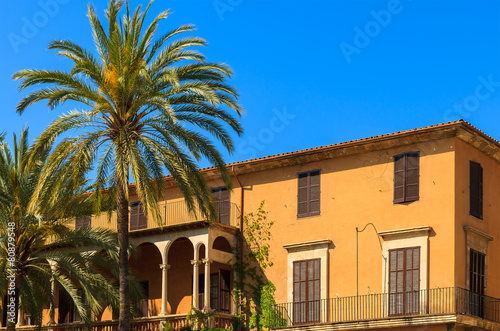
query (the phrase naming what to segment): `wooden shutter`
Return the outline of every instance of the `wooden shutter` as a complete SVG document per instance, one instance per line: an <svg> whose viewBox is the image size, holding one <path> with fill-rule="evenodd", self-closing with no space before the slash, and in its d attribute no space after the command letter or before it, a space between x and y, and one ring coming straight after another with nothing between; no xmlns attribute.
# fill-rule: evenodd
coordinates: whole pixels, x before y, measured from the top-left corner
<svg viewBox="0 0 500 331"><path fill-rule="evenodd" d="M141 203L139 202L135 202L131 204L130 217L130 230L136 230L143 229L147 228L147 218L145 214Z"/></svg>
<svg viewBox="0 0 500 331"><path fill-rule="evenodd" d="M298 174L298 209L297 213L298 217L302 217L316 215L320 215L320 170L311 171Z"/></svg>
<svg viewBox="0 0 500 331"><path fill-rule="evenodd" d="M91 216L89 215L85 215L87 216L80 217L75 220L75 229L84 228L90 228L91 226Z"/></svg>
<svg viewBox="0 0 500 331"><path fill-rule="evenodd" d="M298 216L304 216L308 215L308 173L300 173L302 174L298 174Z"/></svg>
<svg viewBox="0 0 500 331"><path fill-rule="evenodd" d="M320 170L311 171L309 177L309 215L318 215L320 212Z"/></svg>
<svg viewBox="0 0 500 331"><path fill-rule="evenodd" d="M472 249L470 249L469 274L469 287L470 291L469 296L469 314L475 316L483 318L485 311L485 262L486 264L485 254L479 252Z"/></svg>
<svg viewBox="0 0 500 331"><path fill-rule="evenodd" d="M483 205L483 170L480 164L472 161L470 161L470 215L474 216L478 218L482 219Z"/></svg>
<svg viewBox="0 0 500 331"><path fill-rule="evenodd" d="M406 168L405 197L405 201L415 201L419 199L419 152L413 152L406 155Z"/></svg>
<svg viewBox="0 0 500 331"><path fill-rule="evenodd" d="M395 249L389 251L389 312L390 316L419 314L419 299L420 295L419 291L420 279L420 247L414 247L410 248Z"/></svg>
<svg viewBox="0 0 500 331"><path fill-rule="evenodd" d="M320 312L320 259L314 259L312 260L296 261L293 265L293 299L294 315L293 319L295 324L301 324L319 322Z"/></svg>
<svg viewBox="0 0 500 331"><path fill-rule="evenodd" d="M400 203L404 202L415 201L419 199L419 152L413 152L394 156L394 203Z"/></svg>
<svg viewBox="0 0 500 331"><path fill-rule="evenodd" d="M230 292L231 294L230 283L230 271L228 270L219 270L219 311L227 313L230 313L231 297Z"/></svg>
<svg viewBox="0 0 500 331"><path fill-rule="evenodd" d="M217 216L216 221L223 224L230 225L230 192L225 187L212 189L212 194L214 202L216 209Z"/></svg>
<svg viewBox="0 0 500 331"><path fill-rule="evenodd" d="M394 203L399 203L404 202L405 174L405 163L406 159L405 159L404 155L398 155L394 157Z"/></svg>

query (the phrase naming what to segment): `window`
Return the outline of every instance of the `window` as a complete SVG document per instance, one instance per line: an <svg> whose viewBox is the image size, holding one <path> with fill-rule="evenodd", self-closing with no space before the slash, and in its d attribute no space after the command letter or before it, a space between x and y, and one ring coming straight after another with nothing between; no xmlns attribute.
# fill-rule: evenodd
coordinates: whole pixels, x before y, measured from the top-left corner
<svg viewBox="0 0 500 331"><path fill-rule="evenodd" d="M394 156L394 203L399 203L419 200L419 152L412 152Z"/></svg>
<svg viewBox="0 0 500 331"><path fill-rule="evenodd" d="M80 316L75 306L73 301L68 293L62 288L59 291L59 300L58 305L59 313L58 324L78 322L81 321ZM83 292L80 288L77 292L79 296L81 296L84 300Z"/></svg>
<svg viewBox="0 0 500 331"><path fill-rule="evenodd" d="M484 317L484 311L485 277L485 254L479 252L472 249L470 250L469 277L470 281L469 285L470 295L469 303L470 307L469 308L471 315L480 317Z"/></svg>
<svg viewBox="0 0 500 331"><path fill-rule="evenodd" d="M294 325L300 324L315 323L320 322L320 267L321 259L312 259L293 262L293 315Z"/></svg>
<svg viewBox="0 0 500 331"><path fill-rule="evenodd" d="M320 170L316 170L312 171L304 172L298 174L298 217L303 217L316 215L320 215Z"/></svg>
<svg viewBox="0 0 500 331"><path fill-rule="evenodd" d="M230 313L231 298L230 277L230 271L221 269L218 273L212 273L210 276L210 308L214 310L219 312ZM200 307L204 306L201 303ZM202 274L201 277L205 277Z"/></svg>
<svg viewBox="0 0 500 331"><path fill-rule="evenodd" d="M389 250L389 312L390 316L412 315L419 313L420 256L420 247L412 247L410 248L405 248Z"/></svg>
<svg viewBox="0 0 500 331"><path fill-rule="evenodd" d="M89 215L85 215L87 216L80 217L75 220L75 229L84 228L90 228L91 226L91 216Z"/></svg>
<svg viewBox="0 0 500 331"><path fill-rule="evenodd" d="M130 219L130 231L136 230L143 229L147 228L147 218L145 214L141 203L139 202L135 202L131 204Z"/></svg>
<svg viewBox="0 0 500 331"><path fill-rule="evenodd" d="M472 161L470 161L470 215L474 216L482 220L483 206L483 170L480 164Z"/></svg>
<svg viewBox="0 0 500 331"><path fill-rule="evenodd" d="M216 209L217 217L215 221L223 224L230 225L230 193L226 187L218 187L220 188L215 188L211 190Z"/></svg>

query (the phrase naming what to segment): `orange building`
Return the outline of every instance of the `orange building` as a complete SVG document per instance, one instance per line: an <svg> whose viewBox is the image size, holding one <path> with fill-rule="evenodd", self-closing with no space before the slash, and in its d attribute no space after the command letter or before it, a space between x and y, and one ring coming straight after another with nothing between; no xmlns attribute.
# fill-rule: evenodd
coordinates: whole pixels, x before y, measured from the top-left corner
<svg viewBox="0 0 500 331"><path fill-rule="evenodd" d="M202 169L213 191L219 213L217 220L208 222L189 214L178 189L168 176L161 228L143 214L139 204L131 204L131 240L141 248L141 255L131 259L130 266L147 291L149 298L141 303L142 323L157 324L168 319L175 326L180 326L191 307L213 311L213 325L228 327L237 307L231 295L236 275L231 265L238 237L242 230L241 215L255 211L263 199L269 219L274 221L270 243L270 258L274 265L266 270L265 277L276 285L275 302L271 309L274 327L285 330L333 330L384 329L405 330L500 330L500 237L500 143L462 120L449 123L235 163L228 166L233 176L234 189L230 192L223 187L223 182L214 168ZM69 323L78 319L62 302L56 307L54 323ZM103 216L79 221L78 226L101 226L117 228ZM96 318L96 325L113 324L111 311Z"/></svg>

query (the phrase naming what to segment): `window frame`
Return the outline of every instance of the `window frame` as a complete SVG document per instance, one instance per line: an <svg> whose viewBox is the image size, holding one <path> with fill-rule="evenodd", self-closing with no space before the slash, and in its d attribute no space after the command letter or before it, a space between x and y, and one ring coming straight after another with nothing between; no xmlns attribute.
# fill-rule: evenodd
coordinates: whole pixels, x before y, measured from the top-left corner
<svg viewBox="0 0 500 331"><path fill-rule="evenodd" d="M317 169L298 173L297 176L297 218L301 218L320 215L321 209L321 169ZM299 213L299 205L304 202L299 201L300 192L299 192L301 188L306 188L307 192L306 205L307 203L307 212L303 213ZM315 187L317 186L319 190L319 195L317 200L311 200L311 187ZM307 185L304 187L300 186L300 175L307 175ZM318 179L318 184L311 185L311 174L317 172ZM318 211L311 211L311 202L315 201L319 202L318 203Z"/></svg>
<svg viewBox="0 0 500 331"><path fill-rule="evenodd" d="M413 151L399 154L394 156L393 158L394 172L394 176L393 180L394 184L393 191L393 203L398 204L408 202L418 201L420 198L420 151ZM408 175L408 171L417 169L418 175L417 173L418 179L416 186L417 186L417 192L416 196L408 196L407 193L408 186L416 185L407 183ZM408 156L412 156L416 155L418 160L418 164L416 168L408 169ZM401 157L405 158L404 159L404 165L403 170L397 170L396 165L397 158ZM398 172L403 172L403 184L400 186L396 186L396 176ZM396 197L396 189L401 187L403 188L403 194L402 198Z"/></svg>
<svg viewBox="0 0 500 331"><path fill-rule="evenodd" d="M482 220L483 218L483 169L480 163L473 161L469 161L469 215L470 215ZM473 196L472 190L473 184L477 185L478 196ZM478 174L477 172L478 179L473 179L473 167L477 167ZM473 210L475 209L474 203L477 203L477 210ZM475 181L477 183L472 183Z"/></svg>

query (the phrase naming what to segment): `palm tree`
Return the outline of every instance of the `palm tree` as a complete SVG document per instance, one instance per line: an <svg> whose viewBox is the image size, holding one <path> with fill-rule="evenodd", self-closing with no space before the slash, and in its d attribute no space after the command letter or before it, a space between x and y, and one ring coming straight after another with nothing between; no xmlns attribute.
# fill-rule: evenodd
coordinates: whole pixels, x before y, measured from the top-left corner
<svg viewBox="0 0 500 331"><path fill-rule="evenodd" d="M63 293L67 293L83 321L89 321L90 310L97 314L105 307L99 302L105 301L116 304L118 295L113 287L99 270L114 271L109 267L117 264L118 253L115 234L108 230L85 229L72 229L67 226L68 218L84 211L88 197L71 190L74 185L73 179L65 180L57 179L62 183L57 202L54 206L50 202L36 203L36 208L30 208L29 204L45 195L35 196L36 187L40 179L41 171L47 159L50 147L44 152L40 151L37 158L30 163L25 162L29 156L28 141L28 130L24 129L20 135L19 144L14 134L12 154L6 143L0 143L0 242L4 243L0 252L0 274L4 275L0 280L0 298L7 296L9 305L1 308L7 309L7 330L15 330L18 308L29 314L35 324L41 325L43 309L50 303L52 320L54 303L53 289L57 285ZM95 249L103 250L106 254L98 254Z"/></svg>
<svg viewBox="0 0 500 331"><path fill-rule="evenodd" d="M227 187L231 186L229 173L213 141L219 141L228 152L234 151L233 143L227 126L241 136L242 130L238 120L227 111L234 110L239 116L243 112L237 101L238 94L226 81L233 73L227 65L208 62L202 54L190 47L207 45L204 40L196 37L176 39L178 34L195 30L192 25L183 25L168 32L153 41L159 22L169 16L169 11L161 12L144 30L144 21L151 2L142 14L140 6L131 14L127 1L125 15L118 17L124 6L122 1L110 0L107 12L107 32L98 18L93 7L89 5L88 14L98 56L94 57L91 52L68 40L50 42L49 49L59 50L58 54L73 61L73 67L67 72L55 70L21 70L12 77L21 80L20 90L43 83L49 86L32 91L20 101L16 111L21 113L32 104L45 100L51 109L69 100L84 104L87 109L70 111L53 122L37 140L38 149L50 143L61 134L64 138L51 156L41 177L45 178L58 169L65 169L66 173L78 176L92 169L96 172L92 187L96 196L94 210L99 213L104 188L110 186L109 192L116 197L119 248L120 286L120 330L130 330L130 306L128 262L127 258L129 213L129 173L133 177L136 191L146 212L159 222L160 218L158 202L161 198L165 169L176 181L190 209L200 208L202 213L211 218L216 214L209 188L197 167L197 162L204 158L218 169ZM69 131L77 128L79 135L75 137L64 136Z"/></svg>

